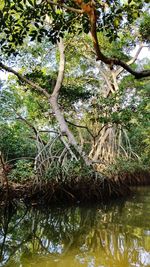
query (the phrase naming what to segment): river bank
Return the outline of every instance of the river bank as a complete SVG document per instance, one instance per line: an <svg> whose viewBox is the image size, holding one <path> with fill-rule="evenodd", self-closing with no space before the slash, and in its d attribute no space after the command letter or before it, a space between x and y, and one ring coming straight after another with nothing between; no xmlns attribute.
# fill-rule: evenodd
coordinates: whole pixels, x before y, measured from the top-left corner
<svg viewBox="0 0 150 267"><path fill-rule="evenodd" d="M104 179L103 181L99 180L90 179L88 180L83 178L83 179L77 181L72 179L71 181L67 182L48 182L40 184L35 184L30 182L25 184L9 183L9 189L6 185L0 189L0 199L3 201L0 203L4 203L6 198L11 201L22 201L28 205L49 205L52 203L66 203L70 202L72 203L101 202L105 202L110 199L114 199L119 197L123 197L129 194L130 190L128 186L119 181Z"/></svg>
<svg viewBox="0 0 150 267"><path fill-rule="evenodd" d="M46 206L52 203L84 203L91 202L89 203L102 202L107 202L112 199L116 199L120 198L125 197L132 193L132 186L146 185L150 184L150 172L139 172L137 173L121 173L114 177L101 179L83 177L77 178L70 178L70 180L64 181L50 181L37 183L33 182L19 183L9 182L9 185L5 184L0 187L0 195L1 205L4 205L6 201L15 203L19 202L23 202L27 205L39 205Z"/></svg>

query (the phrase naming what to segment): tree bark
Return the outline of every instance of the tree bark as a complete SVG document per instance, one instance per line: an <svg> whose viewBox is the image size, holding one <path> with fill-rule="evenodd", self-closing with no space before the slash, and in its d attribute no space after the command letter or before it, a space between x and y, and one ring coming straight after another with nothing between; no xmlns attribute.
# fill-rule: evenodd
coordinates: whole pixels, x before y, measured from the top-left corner
<svg viewBox="0 0 150 267"><path fill-rule="evenodd" d="M61 110L60 109L58 102L58 99L62 84L64 76L65 66L65 49L62 38L59 42L58 44L60 56L59 66L59 70L57 79L56 84L54 88L53 92L50 98L49 97L49 101L55 114L57 120L62 134L63 135L67 136L70 145L72 145L79 154L86 164L86 165L90 166L92 162L91 162L82 150L82 149L75 139L74 135L73 135L68 126L66 122L63 114Z"/></svg>

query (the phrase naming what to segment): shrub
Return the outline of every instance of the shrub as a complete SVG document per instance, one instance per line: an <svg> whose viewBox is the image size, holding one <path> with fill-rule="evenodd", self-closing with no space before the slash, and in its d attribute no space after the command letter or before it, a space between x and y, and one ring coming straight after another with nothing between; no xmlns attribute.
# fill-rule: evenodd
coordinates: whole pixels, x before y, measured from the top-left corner
<svg viewBox="0 0 150 267"><path fill-rule="evenodd" d="M19 160L15 163L14 167L8 177L13 181L18 182L24 182L32 178L34 174L33 166L33 162L32 162L28 160L22 159L23 160Z"/></svg>

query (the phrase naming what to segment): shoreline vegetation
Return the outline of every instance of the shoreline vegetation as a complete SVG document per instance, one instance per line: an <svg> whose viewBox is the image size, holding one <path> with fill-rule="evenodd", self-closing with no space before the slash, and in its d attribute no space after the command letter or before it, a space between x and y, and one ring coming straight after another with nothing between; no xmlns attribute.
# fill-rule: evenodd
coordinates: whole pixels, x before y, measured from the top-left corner
<svg viewBox="0 0 150 267"><path fill-rule="evenodd" d="M0 176L0 206L3 207L11 205L16 206L23 204L29 207L31 206L40 207L47 207L51 205L70 204L72 205L77 204L77 205L89 203L91 204L96 203L107 203L113 200L124 199L132 195L134 191L132 187L150 185L150 172L148 166L139 161L120 160L114 164L106 165L105 168L101 166L101 171L97 171L95 166L87 167L82 160L69 162L67 159L66 163L67 169L64 169L64 165L59 165L57 161L47 169L43 169L45 165L41 165L41 173L35 173L33 161L25 159L19 159L11 164L5 161L1 153Z"/></svg>
<svg viewBox="0 0 150 267"><path fill-rule="evenodd" d="M118 177L111 177L102 179L93 177L81 177L79 178L75 177L71 177L69 181L55 181L57 180L50 181L40 182L36 184L34 181L26 181L22 183L9 181L7 185L6 181L5 183L0 185L0 206L4 206L8 204L18 205L19 203L23 203L28 206L48 206L52 204L69 204L100 203L108 203L108 201L115 200L125 198L129 196L133 193L132 187L137 186L143 186L150 185L150 171L138 171L133 173L123 173L118 174Z"/></svg>

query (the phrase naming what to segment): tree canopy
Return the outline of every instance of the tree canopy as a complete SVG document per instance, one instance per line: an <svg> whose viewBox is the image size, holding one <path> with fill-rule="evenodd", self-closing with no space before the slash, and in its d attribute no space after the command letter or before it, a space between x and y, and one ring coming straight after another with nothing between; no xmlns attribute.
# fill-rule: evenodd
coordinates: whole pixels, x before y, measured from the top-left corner
<svg viewBox="0 0 150 267"><path fill-rule="evenodd" d="M105 47L101 47L98 36L98 32L103 32L104 35L108 37L109 41L118 40L130 29L130 33L136 32L140 29L141 37L137 32L135 42L141 38L147 41L149 37L149 26L148 1L138 0L139 1L129 0L109 0L103 1L99 0L95 1L92 0L88 1L77 0L67 1L56 1L46 0L42 1L30 0L2 0L0 8L0 14L1 50L9 55L18 53L17 47L22 45L26 38L29 38L28 41L32 41L36 39L39 43L44 38L48 38L50 42L55 43L59 40L59 38L64 36L68 33L78 36L83 32L91 35L96 60L99 60L107 64L112 68L116 65L121 66L137 78L146 77L150 75L150 71L148 70L139 71L132 68L124 61L119 58L105 54ZM145 18L140 20L143 14L145 11ZM139 16L139 21L134 24L134 23ZM83 45L86 49L85 41L83 41ZM4 67L1 62L0 66ZM144 28L144 33L141 29Z"/></svg>

